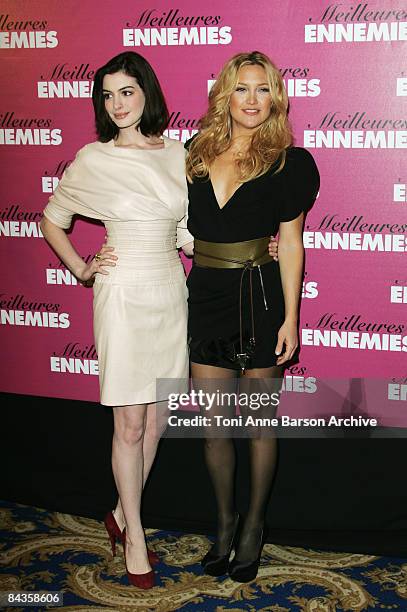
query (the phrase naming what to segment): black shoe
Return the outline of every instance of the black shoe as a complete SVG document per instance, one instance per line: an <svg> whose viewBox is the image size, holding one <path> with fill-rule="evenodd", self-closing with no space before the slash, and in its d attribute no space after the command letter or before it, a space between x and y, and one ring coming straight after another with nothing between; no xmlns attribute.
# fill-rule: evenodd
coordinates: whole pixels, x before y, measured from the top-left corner
<svg viewBox="0 0 407 612"><path fill-rule="evenodd" d="M202 566L205 574L217 577L227 573L229 564L229 559L237 532L240 520L240 514L236 513L235 523L229 549L227 554L221 556L216 554L213 552L216 546L215 543L201 561Z"/></svg>
<svg viewBox="0 0 407 612"><path fill-rule="evenodd" d="M241 562L235 557L229 565L228 573L231 579L237 582L246 583L255 579L257 575L260 562L261 554L264 543L265 536L264 527L260 534L259 550L257 558L252 561L246 562Z"/></svg>

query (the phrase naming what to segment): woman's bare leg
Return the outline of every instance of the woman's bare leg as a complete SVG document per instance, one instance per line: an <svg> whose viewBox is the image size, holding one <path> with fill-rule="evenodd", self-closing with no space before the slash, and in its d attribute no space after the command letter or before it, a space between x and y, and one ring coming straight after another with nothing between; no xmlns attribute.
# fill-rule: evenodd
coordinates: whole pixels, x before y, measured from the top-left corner
<svg viewBox="0 0 407 612"><path fill-rule="evenodd" d="M141 574L149 572L151 568L148 558L143 528L141 524L140 512L143 483L144 462L143 457L143 443L146 424L146 405L116 407L113 409L114 419L114 431L112 449L112 467L126 525L126 554L128 570L132 573Z"/></svg>
<svg viewBox="0 0 407 612"><path fill-rule="evenodd" d="M145 431L143 443L143 488L145 485L147 480L156 455L158 446L160 439L166 428L168 416L168 405L166 401L148 405Z"/></svg>
<svg viewBox="0 0 407 612"><path fill-rule="evenodd" d="M146 412L145 429L143 440L143 489L145 485L155 458L159 441L161 436L165 430L168 415L167 402L159 402L152 404L148 404ZM115 510L113 512L117 523L122 531L125 526L125 520L120 498L119 496Z"/></svg>

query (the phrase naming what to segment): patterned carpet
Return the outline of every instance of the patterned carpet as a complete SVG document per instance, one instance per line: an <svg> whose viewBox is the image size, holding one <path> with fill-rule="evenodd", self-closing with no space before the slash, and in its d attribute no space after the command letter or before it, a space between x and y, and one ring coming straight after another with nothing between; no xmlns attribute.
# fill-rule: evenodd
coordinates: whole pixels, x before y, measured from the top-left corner
<svg viewBox="0 0 407 612"><path fill-rule="evenodd" d="M155 530L148 530L149 546L160 555L162 562L158 567L158 585L150 591L144 591L128 586L124 571L122 551L113 560L108 539L100 521L3 502L0 509L1 552L0 563L0 591L64 591L64 605L56 609L72 611L113 612L119 611L156 612L235 612L244 610L250 612L319 612L389 610L407 611L407 560L366 555L328 552L265 544L258 577L253 583L242 585L224 577L218 579L203 575L199 562L211 543L206 536ZM5 610L44 610L44 607L10 607Z"/></svg>

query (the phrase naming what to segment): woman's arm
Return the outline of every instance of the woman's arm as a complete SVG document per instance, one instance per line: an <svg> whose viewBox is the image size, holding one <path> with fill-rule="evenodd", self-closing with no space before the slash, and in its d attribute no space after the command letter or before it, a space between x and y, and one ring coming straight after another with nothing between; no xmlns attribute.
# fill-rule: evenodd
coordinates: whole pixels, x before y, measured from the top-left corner
<svg viewBox="0 0 407 612"><path fill-rule="evenodd" d="M181 247L184 254L189 257L192 257L194 253L194 242L192 241L186 244Z"/></svg>
<svg viewBox="0 0 407 612"><path fill-rule="evenodd" d="M296 219L288 222L280 222L279 233L278 253L281 277L285 306L285 320L279 331L276 349L276 354L280 355L277 361L277 365L280 365L292 358L295 351L298 346L298 334L297 330L298 316L298 308L301 291L303 271L304 253L302 234L304 215L302 212ZM285 343L285 352L280 356L283 347Z"/></svg>
<svg viewBox="0 0 407 612"><path fill-rule="evenodd" d="M88 264L85 263L73 246L65 231L44 216L41 221L41 230L45 238L61 260L66 266L80 281L84 282L89 280L97 273L108 275L108 272L104 270L102 266L115 266L116 264L110 260L110 255L98 261L94 259ZM104 247L106 252L110 247Z"/></svg>

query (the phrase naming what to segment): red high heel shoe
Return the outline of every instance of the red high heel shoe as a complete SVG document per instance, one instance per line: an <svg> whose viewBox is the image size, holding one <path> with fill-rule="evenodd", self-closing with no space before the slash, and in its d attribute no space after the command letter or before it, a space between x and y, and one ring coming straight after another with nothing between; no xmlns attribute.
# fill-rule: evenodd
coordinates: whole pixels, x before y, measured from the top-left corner
<svg viewBox="0 0 407 612"><path fill-rule="evenodd" d="M153 570L143 574L137 574L129 572L127 568L126 555L126 547L125 543L126 541L125 528L123 531L123 543L124 557L126 569L127 576L130 584L139 588L144 589L149 589L153 587L155 579L155 575Z"/></svg>
<svg viewBox="0 0 407 612"><path fill-rule="evenodd" d="M104 519L104 523L105 527L110 539L112 550L112 554L114 558L116 554L116 541L121 541L124 546L123 535L112 512L108 512ZM158 555L147 547L148 558L151 565L156 565L161 561Z"/></svg>

